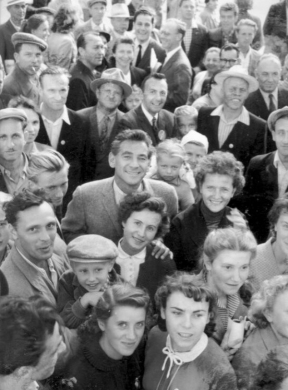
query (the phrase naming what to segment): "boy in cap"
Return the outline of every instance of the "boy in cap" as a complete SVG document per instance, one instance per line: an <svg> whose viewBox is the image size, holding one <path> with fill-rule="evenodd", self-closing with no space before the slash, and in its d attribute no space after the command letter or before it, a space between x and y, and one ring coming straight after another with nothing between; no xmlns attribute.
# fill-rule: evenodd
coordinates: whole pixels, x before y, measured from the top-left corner
<svg viewBox="0 0 288 390"><path fill-rule="evenodd" d="M67 254L71 263L72 269L64 273L59 281L58 302L58 310L66 326L71 329L75 329L91 315L92 309L97 303L103 293L109 285L121 280L113 268L118 252L116 245L110 240L99 235L90 234L77 237L68 244L67 249Z"/></svg>

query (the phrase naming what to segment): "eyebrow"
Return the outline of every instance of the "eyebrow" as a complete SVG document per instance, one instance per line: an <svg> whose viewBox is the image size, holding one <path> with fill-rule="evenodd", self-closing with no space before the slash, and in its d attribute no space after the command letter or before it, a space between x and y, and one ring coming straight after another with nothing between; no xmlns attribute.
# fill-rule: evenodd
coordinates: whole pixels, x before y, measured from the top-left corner
<svg viewBox="0 0 288 390"><path fill-rule="evenodd" d="M193 311L193 313L206 312L206 310L202 309L197 310ZM184 312L184 310L180 308L176 307L171 307L171 309L175 309L179 311Z"/></svg>

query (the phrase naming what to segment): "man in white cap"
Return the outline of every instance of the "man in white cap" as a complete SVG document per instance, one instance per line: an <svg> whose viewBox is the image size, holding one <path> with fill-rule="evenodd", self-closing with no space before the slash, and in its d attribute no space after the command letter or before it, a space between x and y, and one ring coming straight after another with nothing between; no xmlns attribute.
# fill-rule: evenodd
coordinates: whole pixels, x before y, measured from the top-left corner
<svg viewBox="0 0 288 390"><path fill-rule="evenodd" d="M28 33L16 32L12 37L12 44L14 45L15 53L14 55L16 63L12 72L5 78L4 83L3 93L13 96L18 96L22 95L33 100L38 107L40 103L38 72L43 60L42 52L47 49L47 43L36 36Z"/></svg>
<svg viewBox="0 0 288 390"><path fill-rule="evenodd" d="M115 41L116 39L125 37L127 35L125 34L128 29L130 17L128 6L124 3L117 3L112 5L111 10L110 19L111 17L111 23L113 27L112 35L112 39L111 42Z"/></svg>
<svg viewBox="0 0 288 390"><path fill-rule="evenodd" d="M81 117L86 120L88 119L90 123L91 138L91 146L95 155L91 162L94 161L94 168L91 164L89 168L95 171L93 179L98 180L113 176L114 171L110 166L108 162L108 157L110 150L110 146L114 138L120 130L119 126L119 122L123 114L118 108L124 98L128 97L132 93L132 89L126 82L123 74L121 70L116 68L106 69L102 74L101 78L95 79L91 84L91 88L97 99L97 105L95 106L78 111Z"/></svg>
<svg viewBox="0 0 288 390"><path fill-rule="evenodd" d="M11 38L13 34L20 31L21 25L25 17L28 0L7 0L7 9L10 14L10 19L6 22L0 26L0 57L1 57L7 73L12 70L14 63L14 48L12 43Z"/></svg>
<svg viewBox="0 0 288 390"><path fill-rule="evenodd" d="M266 126L265 121L248 112L244 105L245 100L248 96L250 92L257 90L258 86L256 79L248 74L243 67L239 65L235 65L228 70L218 73L215 78L217 84L222 85L223 93L223 104L215 108L202 107L199 111L197 131L206 136L209 143L209 147L208 152L210 153L216 150L227 151L231 153L247 167L251 158L257 155L265 152L264 145Z"/></svg>

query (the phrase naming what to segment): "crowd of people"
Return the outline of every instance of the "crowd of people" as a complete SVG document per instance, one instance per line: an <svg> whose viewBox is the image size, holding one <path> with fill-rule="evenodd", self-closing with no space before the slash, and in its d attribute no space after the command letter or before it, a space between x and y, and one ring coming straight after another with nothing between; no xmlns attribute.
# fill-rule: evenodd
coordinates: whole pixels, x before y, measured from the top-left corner
<svg viewBox="0 0 288 390"><path fill-rule="evenodd" d="M10 17L0 28L0 390L195 390L288 390L288 98L288 0L272 4L263 25L253 9L253 0L231 0L218 6L218 0L167 0L133 0L129 3L103 0L5 0Z"/></svg>

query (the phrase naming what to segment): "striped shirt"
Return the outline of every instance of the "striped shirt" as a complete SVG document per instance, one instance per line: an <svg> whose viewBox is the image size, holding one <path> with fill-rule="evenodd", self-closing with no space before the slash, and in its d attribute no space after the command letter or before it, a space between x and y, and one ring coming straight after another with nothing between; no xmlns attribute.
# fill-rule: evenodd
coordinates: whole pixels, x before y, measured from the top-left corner
<svg viewBox="0 0 288 390"><path fill-rule="evenodd" d="M228 295L227 298L227 303L226 307L219 302L219 299L217 302L218 312L225 329L226 330L227 330L228 324L228 319L233 317L240 303L239 295L235 294L233 295Z"/></svg>

